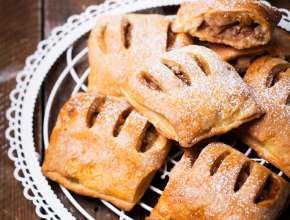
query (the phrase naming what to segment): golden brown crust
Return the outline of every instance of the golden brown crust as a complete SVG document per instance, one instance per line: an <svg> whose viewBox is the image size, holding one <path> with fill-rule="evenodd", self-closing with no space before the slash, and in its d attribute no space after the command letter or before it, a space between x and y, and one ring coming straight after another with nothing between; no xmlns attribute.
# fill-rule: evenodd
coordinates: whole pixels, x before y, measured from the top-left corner
<svg viewBox="0 0 290 220"><path fill-rule="evenodd" d="M284 60L278 58L274 58L270 56L265 56L254 61L249 68L244 78L245 82L252 87L256 95L258 103L263 107L266 113L262 118L251 123L242 130L241 133L244 141L258 152L260 156L264 158L285 172L286 175L290 177L290 108L289 104L290 84L290 64Z"/></svg>
<svg viewBox="0 0 290 220"><path fill-rule="evenodd" d="M281 16L276 9L267 6L255 0L206 0L202 1L196 1L183 3L178 11L176 20L174 21L173 30L178 33L189 33L193 36L197 37L201 40L216 43L220 43L240 49L255 47L260 45L264 45L270 42L272 35L273 28L280 20Z"/></svg>
<svg viewBox="0 0 290 220"><path fill-rule="evenodd" d="M236 70L241 76L244 76L251 63L257 56L242 56L244 57L239 57L239 58L230 62L231 66L232 64L233 66Z"/></svg>
<svg viewBox="0 0 290 220"><path fill-rule="evenodd" d="M107 97L91 92L89 93L81 93L70 99L62 108L51 136L49 145L42 168L44 175L57 182L76 193L83 195L104 199L111 202L121 209L130 210L139 200L149 185L155 173L161 166L166 156L169 149L169 143L167 139L157 134L154 130L150 130L147 119L136 112L132 108L125 100L119 98ZM148 135L152 136L148 140Z"/></svg>
<svg viewBox="0 0 290 220"><path fill-rule="evenodd" d="M282 58L286 58L290 57L290 34L286 31L280 28L276 27L273 34L273 37L270 43L266 45L252 48L244 49L240 50L233 47L228 46L220 44L216 44L207 42L199 42L200 45L205 46L213 50L214 51L219 55L226 61L230 61L238 59L242 57L248 57L251 59L259 55L266 54L279 57Z"/></svg>
<svg viewBox="0 0 290 220"><path fill-rule="evenodd" d="M280 177L261 165L249 159L241 153L227 145L220 143L212 143L205 147L196 160L192 157L190 152L186 152L171 172L169 181L163 193L148 219L155 220L185 220L208 219L222 220L227 219L241 219L269 220L276 219L286 204L289 196L290 189L289 184Z"/></svg>
<svg viewBox="0 0 290 220"><path fill-rule="evenodd" d="M267 48L267 53L271 55L286 59L289 58L290 58L290 33L280 28L275 28L273 35L273 39L272 40Z"/></svg>
<svg viewBox="0 0 290 220"><path fill-rule="evenodd" d="M261 111L254 100L249 89L234 69L212 51L204 47L198 46L188 46L165 53L162 57L160 61L155 62L150 68L142 70L130 77L123 84L122 91L129 101L134 107L148 118L162 134L168 138L176 140L184 147L189 147L198 142L206 138L225 133L234 128L261 115Z"/></svg>
<svg viewBox="0 0 290 220"><path fill-rule="evenodd" d="M237 49L229 46L218 44L211 43L207 42L200 42L198 43L209 48L213 50L219 55L226 61L230 61L243 57L245 58L248 57L251 59L259 55L264 54L268 54L274 56L276 56L282 58L289 58L290 56L290 34L286 31L280 28L276 27L274 31L272 39L270 43L266 45L252 48L244 49Z"/></svg>
<svg viewBox="0 0 290 220"><path fill-rule="evenodd" d="M267 54L273 56L278 57L289 60L290 56L290 34L286 31L280 28L276 27L273 34L271 42L266 45L251 48L243 49L237 49L230 46L220 44L216 44L207 42L199 42L199 44L207 47L215 51L219 55L226 61L230 62L234 67L240 74L244 74L254 59L255 59L259 56L265 55Z"/></svg>
<svg viewBox="0 0 290 220"><path fill-rule="evenodd" d="M263 53L267 52L269 45L256 47L252 48L244 49L238 49L228 46L219 44L207 43L203 43L201 44L213 50L219 55L226 61L231 61L241 57L251 57L256 56Z"/></svg>
<svg viewBox="0 0 290 220"><path fill-rule="evenodd" d="M91 70L88 81L89 89L101 92L106 95L121 96L119 88L120 82L125 79L126 74L133 72L140 68L144 67L153 60L160 56L161 53L176 47L181 47L185 45L191 44L191 38L184 34L176 34L171 31L171 21L164 16L157 15L128 14L130 15L107 16L99 17L96 25L90 34L88 46L89 48L89 63Z"/></svg>

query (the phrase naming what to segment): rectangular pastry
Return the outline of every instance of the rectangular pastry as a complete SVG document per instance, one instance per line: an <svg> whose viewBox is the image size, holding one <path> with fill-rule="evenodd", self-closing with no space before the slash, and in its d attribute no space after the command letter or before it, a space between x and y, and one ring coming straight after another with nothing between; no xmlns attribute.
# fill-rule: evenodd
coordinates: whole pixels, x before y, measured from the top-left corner
<svg viewBox="0 0 290 220"><path fill-rule="evenodd" d="M98 20L90 35L88 44L89 52L89 64L91 71L88 80L88 86L90 90L98 91L106 95L120 96L121 94L119 87L120 83L124 79L126 75L136 70L145 66L153 60L157 58L164 52L176 47L180 47L191 44L191 38L184 34L176 34L171 31L171 20L162 15L155 15L130 14L126 15L102 16Z"/></svg>
<svg viewBox="0 0 290 220"><path fill-rule="evenodd" d="M187 151L171 172L169 181L162 195L147 220L198 220L203 219L226 220L238 219L241 220L268 220L277 219L283 208L285 208L289 197L290 187L288 183L280 177L261 165L251 160L238 151L225 144L219 143L212 143L203 149L197 158Z"/></svg>
<svg viewBox="0 0 290 220"><path fill-rule="evenodd" d="M142 69L131 76L122 84L122 91L131 104L139 111L146 116L165 137L176 140L184 147L190 147L200 141L213 136L223 134L236 127L261 115L262 111L256 103L249 88L243 81L234 68L225 62L215 53L211 50L207 48L199 46L189 46L173 50L164 54L147 68Z"/></svg>
<svg viewBox="0 0 290 220"><path fill-rule="evenodd" d="M51 136L49 145L45 155L45 159L42 168L44 175L78 194L104 199L112 203L123 210L130 210L139 200L149 185L156 171L160 168L166 157L169 149L169 141L165 138L157 133L153 127L148 123L147 119L136 112L132 108L125 100L113 97L105 96L91 92L89 93L81 93L71 98L64 106L61 110Z"/></svg>

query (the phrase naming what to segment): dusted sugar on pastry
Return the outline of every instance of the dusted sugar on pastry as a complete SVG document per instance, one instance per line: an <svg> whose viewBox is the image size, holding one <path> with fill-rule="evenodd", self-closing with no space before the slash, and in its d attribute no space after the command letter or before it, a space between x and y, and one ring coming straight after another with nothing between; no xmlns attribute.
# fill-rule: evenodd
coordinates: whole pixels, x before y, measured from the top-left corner
<svg viewBox="0 0 290 220"><path fill-rule="evenodd" d="M61 110L51 136L49 145L45 155L45 159L42 168L43 174L74 192L83 195L107 200L123 210L130 210L139 200L149 185L155 173L161 166L167 155L169 148L169 143L167 139L159 135L152 126L148 123L147 119L139 114L123 99L107 96L102 96L95 93L80 93L69 100Z"/></svg>
<svg viewBox="0 0 290 220"><path fill-rule="evenodd" d="M145 66L153 60L160 56L164 52L176 47L180 47L191 44L191 38L184 34L176 34L171 31L171 21L164 16L156 15L129 14L125 15L105 16L98 18L97 23L90 34L88 46L89 48L89 64L91 71L88 80L88 85L90 90L98 91L106 95L121 96L119 88L120 83L128 73L133 72L137 69Z"/></svg>
<svg viewBox="0 0 290 220"><path fill-rule="evenodd" d="M243 137L244 142L257 151L260 156L272 163L283 171L286 175L290 177L290 97L290 64L282 59L269 56L264 56L253 62L249 68L244 78L245 82L252 87L256 95L258 103L265 109L265 115L259 119L252 122L239 131Z"/></svg>
<svg viewBox="0 0 290 220"><path fill-rule="evenodd" d="M289 194L289 184L280 177L261 165L251 160L238 151L225 144L219 143L212 143L205 147L196 159L189 151L184 154L182 158L173 169L170 175L169 181L162 195L147 220L187 220L208 219L223 220L228 219L251 220L268 220L277 219L281 212L286 207Z"/></svg>
<svg viewBox="0 0 290 220"><path fill-rule="evenodd" d="M267 6L259 1L253 0L204 0L202 1L192 1L183 3L177 14L176 20L173 25L173 31L180 33L190 33L192 36L197 37L201 40L215 43L219 43L232 46L238 49L250 48L269 43L271 39L274 26L278 23L281 18L280 13L275 8Z"/></svg>
<svg viewBox="0 0 290 220"><path fill-rule="evenodd" d="M164 54L149 68L141 70L136 74L132 74L122 85L122 91L126 97L136 109L147 117L163 135L170 139L176 140L184 147L189 147L206 138L225 133L234 128L261 115L261 110L253 98L249 88L235 70L210 49L199 46L188 46L180 49L173 50Z"/></svg>

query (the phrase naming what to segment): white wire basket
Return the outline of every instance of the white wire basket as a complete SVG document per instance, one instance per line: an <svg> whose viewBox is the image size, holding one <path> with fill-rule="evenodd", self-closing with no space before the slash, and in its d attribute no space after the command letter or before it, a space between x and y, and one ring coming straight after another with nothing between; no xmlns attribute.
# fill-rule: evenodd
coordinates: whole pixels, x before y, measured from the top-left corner
<svg viewBox="0 0 290 220"><path fill-rule="evenodd" d="M6 131L6 136L10 146L8 153L9 157L14 161L15 165L14 177L21 182L24 188L23 192L25 197L33 202L36 207L36 212L39 217L45 219L76 219L68 210L58 198L41 171L40 163L42 155L36 152L36 141L34 140L33 119L36 100L45 77L52 72L51 69L56 62L61 58L66 60L66 65L59 75L54 83L45 106L43 125L43 132L44 146L48 147L49 134L54 119L50 118L52 111L58 108L54 106L55 101L61 99L62 103L71 95L75 94L80 91L88 90L85 83L90 71L88 67L79 70L78 65L86 63L88 50L85 46L75 52L75 48L79 39L80 39L90 31L96 21L97 17L104 14L115 14L135 12L180 4L181 0L131 0L115 1L109 0L103 4L96 6L89 6L83 14L71 16L65 24L60 27L55 28L48 39L40 42L35 53L27 58L23 71L19 73L16 79L17 83L16 88L10 93L11 105L7 112L7 118L9 122L9 126ZM182 154L182 150L174 148L163 167L157 174L152 183L139 204L138 204L145 214L143 215L148 215L157 199L161 195L168 178L171 168L175 165ZM60 187L64 194L74 207L87 219L95 219L78 201L72 193L61 186ZM115 207L106 201L101 202L118 216L120 220L131 220L135 217ZM267 166L271 166L265 160L258 158L254 152L249 148L242 146L240 150L244 152L250 158ZM283 18L279 25L290 32L290 12L282 8ZM61 88L65 87L67 80L71 80L72 88L65 88L69 93L67 98L60 93ZM230 138L226 138L232 146L240 147L236 140L230 141ZM280 177L284 173L272 167ZM155 201L151 202L154 197Z"/></svg>

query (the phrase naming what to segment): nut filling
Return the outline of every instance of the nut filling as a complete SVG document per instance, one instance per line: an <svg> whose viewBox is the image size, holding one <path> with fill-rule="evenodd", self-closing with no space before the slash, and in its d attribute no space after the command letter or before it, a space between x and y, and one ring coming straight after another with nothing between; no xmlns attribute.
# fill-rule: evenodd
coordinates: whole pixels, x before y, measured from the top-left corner
<svg viewBox="0 0 290 220"><path fill-rule="evenodd" d="M261 26L261 25L257 23L248 17L244 16L244 19L238 20L238 17L233 17L226 14L222 16L214 15L205 18L205 19L199 27L198 30L203 32L207 35L228 41L237 41L242 40L246 38L251 38L254 40L263 42L265 39L265 32Z"/></svg>

